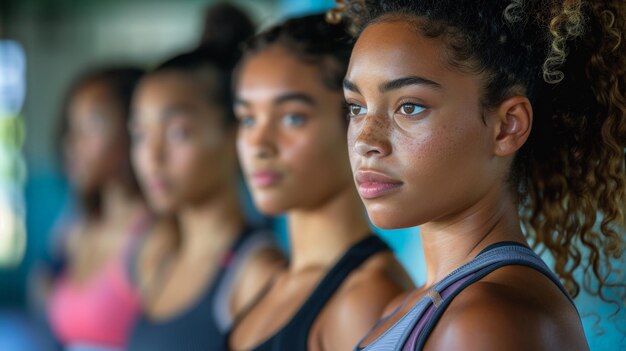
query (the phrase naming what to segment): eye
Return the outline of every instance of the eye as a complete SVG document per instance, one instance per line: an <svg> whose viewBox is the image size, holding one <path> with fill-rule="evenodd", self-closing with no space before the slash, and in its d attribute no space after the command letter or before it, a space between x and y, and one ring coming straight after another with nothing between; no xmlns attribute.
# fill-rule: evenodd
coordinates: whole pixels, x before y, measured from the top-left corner
<svg viewBox="0 0 626 351"><path fill-rule="evenodd" d="M406 103L401 105L398 111L400 113L407 116L415 116L424 111L425 107L416 104L410 103Z"/></svg>
<svg viewBox="0 0 626 351"><path fill-rule="evenodd" d="M350 117L354 117L363 115L367 114L367 109L359 105L350 103L352 104L348 104L349 115Z"/></svg>
<svg viewBox="0 0 626 351"><path fill-rule="evenodd" d="M190 137L189 133L185 128L181 127L171 127L169 128L168 128L166 133L166 137L169 141L178 142L184 141Z"/></svg>
<svg viewBox="0 0 626 351"><path fill-rule="evenodd" d="M134 144L140 144L143 140L145 136L143 135L145 134L140 128L136 127L131 127L130 129L130 133L131 143Z"/></svg>
<svg viewBox="0 0 626 351"><path fill-rule="evenodd" d="M98 112L96 112L91 115L89 120L87 122L84 127L86 132L94 134L100 133L107 127L107 119L105 115Z"/></svg>
<svg viewBox="0 0 626 351"><path fill-rule="evenodd" d="M238 119L240 127L245 128L249 128L253 126L254 126L255 122L254 117L250 116L245 116L238 118Z"/></svg>
<svg viewBox="0 0 626 351"><path fill-rule="evenodd" d="M294 127L299 127L301 126L306 122L306 118L304 116L296 114L288 114L284 116L283 115L282 121L285 126Z"/></svg>

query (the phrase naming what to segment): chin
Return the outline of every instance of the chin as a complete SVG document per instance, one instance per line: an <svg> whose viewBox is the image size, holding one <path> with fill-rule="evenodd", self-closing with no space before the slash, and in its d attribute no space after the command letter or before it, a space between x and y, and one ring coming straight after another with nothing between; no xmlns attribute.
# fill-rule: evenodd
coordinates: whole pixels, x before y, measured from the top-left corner
<svg viewBox="0 0 626 351"><path fill-rule="evenodd" d="M160 215L170 215L175 213L177 208L174 204L168 201L165 201L161 199L155 200L157 199L149 199L149 207L155 212Z"/></svg>
<svg viewBox="0 0 626 351"><path fill-rule="evenodd" d="M268 216L276 216L284 214L285 212L289 210L289 207L284 204L282 200L269 196L253 196L253 201L256 208L261 214Z"/></svg>
<svg viewBox="0 0 626 351"><path fill-rule="evenodd" d="M381 229L389 230L415 227L422 224L407 215L406 211L391 211L386 209L374 208L367 208L368 217L369 217L372 224Z"/></svg>
<svg viewBox="0 0 626 351"><path fill-rule="evenodd" d="M284 214L287 210L281 206L280 206L275 203L256 203L255 205L258 211L262 214L268 216L278 216Z"/></svg>

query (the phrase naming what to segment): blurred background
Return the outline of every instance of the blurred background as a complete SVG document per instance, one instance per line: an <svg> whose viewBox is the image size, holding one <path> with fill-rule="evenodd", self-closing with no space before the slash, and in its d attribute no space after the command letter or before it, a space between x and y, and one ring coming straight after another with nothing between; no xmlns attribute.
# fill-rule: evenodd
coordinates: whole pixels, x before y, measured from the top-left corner
<svg viewBox="0 0 626 351"><path fill-rule="evenodd" d="M72 205L68 185L60 167L58 151L59 118L64 95L76 75L94 66L116 64L133 64L148 68L175 53L195 47L200 39L204 11L212 0L0 0L0 350L46 349L46 333L38 328L38 322L29 311L28 274L35 264L49 259L52 233L65 213L71 213ZM247 10L262 28L290 16L324 10L333 5L333 0L240 0L229 1ZM612 311L612 307L598 304L596 300L583 296L576 300L584 317L585 328L594 350L626 349L625 335L618 332L613 324L605 318ZM390 244L418 284L422 281L424 272L417 229L380 232ZM274 219L274 225L284 245L284 219ZM18 343L29 338L30 346ZM5 335L13 335L11 342Z"/></svg>

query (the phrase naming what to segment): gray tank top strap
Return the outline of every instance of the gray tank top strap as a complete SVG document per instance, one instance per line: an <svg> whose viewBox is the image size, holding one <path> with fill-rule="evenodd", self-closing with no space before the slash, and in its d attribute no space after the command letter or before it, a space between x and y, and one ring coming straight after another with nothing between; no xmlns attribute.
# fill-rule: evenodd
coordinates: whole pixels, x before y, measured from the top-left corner
<svg viewBox="0 0 626 351"><path fill-rule="evenodd" d="M262 251L276 248L276 244L272 236L272 232L268 230L252 231L244 238L234 254L232 261L215 290L215 294L212 302L214 311L214 315L215 321L218 327L223 333L227 332L233 322L234 318L231 314L229 301L234 289L237 275L250 258Z"/></svg>
<svg viewBox="0 0 626 351"><path fill-rule="evenodd" d="M463 289L497 269L509 265L518 265L527 266L536 270L545 275L555 283L573 304L572 300L557 278L538 255L529 248L518 244L502 243L490 247L479 254L476 258L455 270L439 282L400 319L381 336L364 348L358 348L354 350L375 351L395 351L420 350L440 317L451 302Z"/></svg>

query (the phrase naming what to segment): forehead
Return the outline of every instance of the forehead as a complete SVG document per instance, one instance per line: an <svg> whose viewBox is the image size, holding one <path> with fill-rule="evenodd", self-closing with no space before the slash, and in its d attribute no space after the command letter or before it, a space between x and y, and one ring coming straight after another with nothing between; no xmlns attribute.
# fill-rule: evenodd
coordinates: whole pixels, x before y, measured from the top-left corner
<svg viewBox="0 0 626 351"><path fill-rule="evenodd" d="M137 89L137 96L140 98L159 97L157 100L163 102L175 98L187 98L195 96L197 93L198 87L190 75L179 72L159 72L148 75L144 78Z"/></svg>
<svg viewBox="0 0 626 351"><path fill-rule="evenodd" d="M211 93L207 87L199 81L203 80L186 73L173 71L171 72L158 72L145 77L140 84L133 100L133 109L136 111L157 113L172 106L178 106L180 105L198 107L199 106L211 105L210 97Z"/></svg>
<svg viewBox="0 0 626 351"><path fill-rule="evenodd" d="M98 103L110 104L115 103L111 89L106 83L100 80L87 82L80 86L75 91L71 97L71 102L74 106L79 105Z"/></svg>
<svg viewBox="0 0 626 351"><path fill-rule="evenodd" d="M463 72L450 64L447 48L440 38L428 38L422 35L419 30L419 19L411 20L391 20L372 24L365 29L358 40L353 51L346 79L357 86L363 92L378 92L385 83L402 78L415 76L436 82L441 86L440 92L448 98L470 97L478 99L483 91L483 78L480 74L476 74Z"/></svg>
<svg viewBox="0 0 626 351"><path fill-rule="evenodd" d="M362 76L396 77L412 75L418 73L426 78L441 77L443 72L449 69L445 63L445 52L440 40L427 38L419 34L416 21L396 20L389 20L369 25L362 33L355 44L348 71L348 80Z"/></svg>
<svg viewBox="0 0 626 351"><path fill-rule="evenodd" d="M212 118L213 115L221 117L221 110L210 99L210 93L197 78L186 73L173 71L174 72L158 72L145 77L140 84L133 100L133 122L150 123L166 123L171 116L175 115L179 117L200 115L204 118L194 120L210 121L211 123L219 121L218 117Z"/></svg>
<svg viewBox="0 0 626 351"><path fill-rule="evenodd" d="M236 91L239 98L250 102L271 100L280 95L291 92L307 93L314 96L330 91L324 86L320 68L315 64L310 64L301 60L284 48L278 45L274 45L270 47L252 55L245 60L239 72Z"/></svg>

